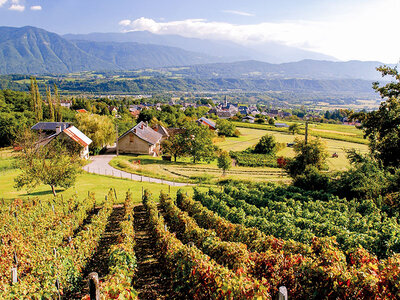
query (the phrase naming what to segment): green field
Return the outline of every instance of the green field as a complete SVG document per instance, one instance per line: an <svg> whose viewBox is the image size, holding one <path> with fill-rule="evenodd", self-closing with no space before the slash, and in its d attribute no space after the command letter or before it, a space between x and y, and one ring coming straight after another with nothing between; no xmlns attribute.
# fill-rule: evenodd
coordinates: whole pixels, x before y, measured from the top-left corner
<svg viewBox="0 0 400 300"><path fill-rule="evenodd" d="M368 140L364 139L362 130L358 129L354 126L351 126L339 124L315 123L309 123L309 135L317 137L325 138L362 144L369 144ZM247 128L288 133L288 128L284 128L263 124L248 123L238 122L232 122L238 127ZM301 124L300 130L300 134L304 134L304 130L305 126L304 121L282 121L280 120L276 122L281 122L290 125L294 123L298 123Z"/></svg>
<svg viewBox="0 0 400 300"><path fill-rule="evenodd" d="M296 137L302 137L299 135L293 135L288 133L286 128L286 132L270 131L266 130L238 127L238 128L242 135L238 138L226 138L224 141L216 143L221 149L228 151L241 151L256 144L261 137L266 134L271 134L276 138L277 142L285 143L293 142ZM343 141L322 138L326 145L329 155L327 162L330 170L334 171L347 169L349 165L348 159L347 161L345 150L354 148L365 154L368 150L368 146L363 144L354 143ZM284 149L278 152L277 156L294 157L294 152L292 148L285 147ZM339 158L332 158L331 155L336 152L338 154Z"/></svg>
<svg viewBox="0 0 400 300"><path fill-rule="evenodd" d="M66 190L62 189L57 189L58 195L63 195L64 198L69 198L75 193L80 197L85 197L89 191L94 192L98 201L102 201L110 188L116 189L118 202L123 202L125 194L128 189L132 191L135 203L139 203L141 200L142 187L151 191L156 195L162 190L168 193L169 189L169 186L164 184L131 181L131 180L86 173L82 173L78 178L74 186ZM14 177L18 174L18 170L9 170L0 173L0 199L4 199L6 202L16 198L25 199L35 197L45 198L47 199L53 197L49 186L41 185L29 193L25 190L21 190L19 191L14 188ZM175 193L179 188L183 189L189 193L192 193L192 187L176 187L171 186L171 193Z"/></svg>

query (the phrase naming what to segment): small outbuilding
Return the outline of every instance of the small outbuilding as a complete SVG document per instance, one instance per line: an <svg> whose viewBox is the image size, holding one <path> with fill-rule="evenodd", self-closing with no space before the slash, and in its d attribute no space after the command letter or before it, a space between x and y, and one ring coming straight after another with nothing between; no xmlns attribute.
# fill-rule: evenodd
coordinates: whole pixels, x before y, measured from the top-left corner
<svg viewBox="0 0 400 300"><path fill-rule="evenodd" d="M208 126L210 129L215 130L216 128L216 123L204 117L201 117L201 118L197 120L197 124L198 123L202 125Z"/></svg>

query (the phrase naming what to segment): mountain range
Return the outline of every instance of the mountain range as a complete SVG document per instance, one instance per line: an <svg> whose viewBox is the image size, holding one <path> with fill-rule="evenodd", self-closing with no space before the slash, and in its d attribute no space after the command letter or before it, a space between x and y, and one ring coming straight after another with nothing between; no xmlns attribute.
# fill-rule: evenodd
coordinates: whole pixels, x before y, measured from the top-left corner
<svg viewBox="0 0 400 300"><path fill-rule="evenodd" d="M69 34L63 36L38 28L28 26L19 28L9 27L0 27L0 74L61 74L85 71L121 71L145 69L145 72L160 75L180 77L209 78L219 78L286 79L290 78L305 79L350 79L377 80L381 77L375 68L383 63L377 62L366 62L356 61L342 62L329 60L325 55L276 44L265 44L256 50L229 42L194 39L170 35L158 35L147 32L107 33L96 33L84 35L75 35ZM303 60L276 64L276 57L284 61L295 57ZM261 55L264 62L253 60ZM242 61L231 61L241 59Z"/></svg>

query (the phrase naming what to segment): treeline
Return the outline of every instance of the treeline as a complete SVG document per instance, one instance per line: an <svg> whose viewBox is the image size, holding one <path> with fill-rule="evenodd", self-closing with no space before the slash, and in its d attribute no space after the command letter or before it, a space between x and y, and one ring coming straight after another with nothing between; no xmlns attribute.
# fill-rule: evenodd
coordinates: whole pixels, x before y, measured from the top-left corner
<svg viewBox="0 0 400 300"><path fill-rule="evenodd" d="M265 92L269 91L304 92L341 92L349 92L354 93L370 93L371 86L371 82L363 80L323 80L301 79L259 79L215 78L197 78L157 76L147 77L137 77L129 76L126 80L107 78L101 79L85 78L83 74L81 78L75 78L72 80L67 80L63 77L48 75L39 78L46 81L50 85L56 83L62 90L71 92L112 93L132 93L155 92L178 91L218 91L222 90L251 91ZM29 85L25 82L29 77L22 75L5 75L0 77L0 89L13 88L28 91Z"/></svg>

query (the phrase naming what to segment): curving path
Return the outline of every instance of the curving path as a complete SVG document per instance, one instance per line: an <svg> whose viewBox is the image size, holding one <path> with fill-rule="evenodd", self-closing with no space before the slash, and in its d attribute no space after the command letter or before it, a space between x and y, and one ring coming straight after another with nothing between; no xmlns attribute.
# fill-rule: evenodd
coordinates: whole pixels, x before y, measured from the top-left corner
<svg viewBox="0 0 400 300"><path fill-rule="evenodd" d="M109 163L116 155L106 154L108 155L102 155L94 156L90 158L92 162L82 168L89 173L95 173L95 174L112 176L129 179L137 181L149 182L165 184L173 186L185 186L193 184L186 183L174 182L155 178L144 176L134 174L119 170L109 165Z"/></svg>

